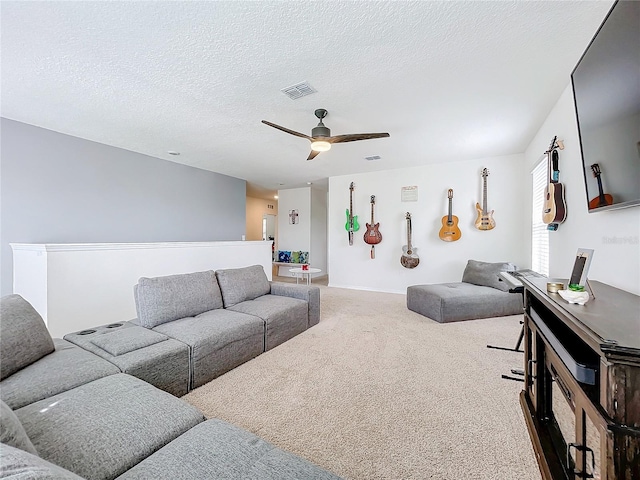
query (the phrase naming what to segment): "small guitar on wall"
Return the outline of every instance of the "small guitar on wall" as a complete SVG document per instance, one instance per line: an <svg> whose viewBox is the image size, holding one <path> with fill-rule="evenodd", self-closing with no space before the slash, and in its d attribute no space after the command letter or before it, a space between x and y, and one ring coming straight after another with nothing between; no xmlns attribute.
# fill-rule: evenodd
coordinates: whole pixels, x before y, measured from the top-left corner
<svg viewBox="0 0 640 480"><path fill-rule="evenodd" d="M547 156L547 184L544 191L544 200L542 216L543 223L556 225L564 222L566 218L567 212L563 184L557 181L558 163L558 148L563 149L562 143L557 141L557 135L552 140L549 148L545 153Z"/></svg>
<svg viewBox="0 0 640 480"><path fill-rule="evenodd" d="M374 259L375 257L375 245L380 243L382 240L382 236L379 230L379 223L374 223L374 213L375 197L376 196L372 195L370 200L371 206L371 223L366 223L366 227L367 229L364 235L364 242L371 245L371 258Z"/></svg>
<svg viewBox="0 0 640 480"><path fill-rule="evenodd" d="M488 212L487 207L487 177L489 176L489 172L487 168L483 168L482 172L483 184L483 204L482 209L479 204L480 203L476 203L476 208L478 216L475 222L475 227L480 230L489 230L494 229L496 225L495 221L493 218L494 209Z"/></svg>
<svg viewBox="0 0 640 480"><path fill-rule="evenodd" d="M452 209L453 189L448 189L448 200L449 204L448 209L448 215L442 217L442 226L439 232L439 238L444 241L449 242L458 241L461 237L461 232L458 226L458 217L452 214Z"/></svg>
<svg viewBox="0 0 640 480"><path fill-rule="evenodd" d="M592 172L598 183L599 195L589 201L589 209L592 209L613 204L613 199L612 195L608 194L604 194L603 189L601 177L601 171L598 163L591 165Z"/></svg>
<svg viewBox="0 0 640 480"><path fill-rule="evenodd" d="M411 241L412 228L411 225L411 215L408 211L406 214L407 230L407 245L403 245L403 253L401 257L401 263L403 267L411 269L416 267L419 263L419 258L417 254L417 248L413 247Z"/></svg>
<svg viewBox="0 0 640 480"><path fill-rule="evenodd" d="M353 215L353 200L354 182L351 182L349 189L350 191L350 207L346 211L347 221L344 228L348 231L349 245L352 246L353 244L354 232L359 230L360 227L358 221L358 217Z"/></svg>

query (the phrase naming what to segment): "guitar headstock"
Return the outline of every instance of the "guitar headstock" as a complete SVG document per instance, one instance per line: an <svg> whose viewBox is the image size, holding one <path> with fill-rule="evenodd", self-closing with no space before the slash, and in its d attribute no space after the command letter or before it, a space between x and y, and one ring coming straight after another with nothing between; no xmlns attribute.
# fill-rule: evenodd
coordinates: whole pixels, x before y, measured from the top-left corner
<svg viewBox="0 0 640 480"><path fill-rule="evenodd" d="M453 197L453 189L448 189L448 199L452 199Z"/></svg>
<svg viewBox="0 0 640 480"><path fill-rule="evenodd" d="M370 203L373 204L375 204L375 195L371 195L370 199Z"/></svg>
<svg viewBox="0 0 640 480"><path fill-rule="evenodd" d="M408 220L411 220L411 214L408 212L407 212L405 217L407 221Z"/></svg>
<svg viewBox="0 0 640 480"><path fill-rule="evenodd" d="M487 168L483 168L482 173L482 177L485 178L488 176L489 176L489 170Z"/></svg>
<svg viewBox="0 0 640 480"><path fill-rule="evenodd" d="M600 164L595 163L590 166L591 169L594 177L596 178L600 176L601 175L601 171L599 165Z"/></svg>
<svg viewBox="0 0 640 480"><path fill-rule="evenodd" d="M349 190L352 191L354 190L354 182L351 182L350 185Z"/></svg>

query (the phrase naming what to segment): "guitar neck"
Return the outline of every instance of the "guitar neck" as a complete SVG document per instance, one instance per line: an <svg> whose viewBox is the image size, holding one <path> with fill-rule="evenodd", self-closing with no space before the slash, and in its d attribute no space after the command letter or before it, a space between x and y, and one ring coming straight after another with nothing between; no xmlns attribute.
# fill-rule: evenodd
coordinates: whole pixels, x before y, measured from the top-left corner
<svg viewBox="0 0 640 480"><path fill-rule="evenodd" d="M374 205L375 204L371 203L371 224L373 227L374 223Z"/></svg>
<svg viewBox="0 0 640 480"><path fill-rule="evenodd" d="M448 216L448 223L451 224L453 220L452 217L452 198L449 198Z"/></svg>
<svg viewBox="0 0 640 480"><path fill-rule="evenodd" d="M487 180L486 175L483 179L483 215L487 215Z"/></svg>
<svg viewBox="0 0 640 480"><path fill-rule="evenodd" d="M412 253L411 234L412 236L411 227L411 220L409 217L407 220L407 238L408 236L407 245L407 253L410 254Z"/></svg>
<svg viewBox="0 0 640 480"><path fill-rule="evenodd" d="M604 194L602 183L600 174L596 176L599 192L599 201L601 205L606 205L606 200Z"/></svg>
<svg viewBox="0 0 640 480"><path fill-rule="evenodd" d="M350 200L349 217L349 221L350 227L353 227L353 203L352 199L353 193L353 188L350 188Z"/></svg>

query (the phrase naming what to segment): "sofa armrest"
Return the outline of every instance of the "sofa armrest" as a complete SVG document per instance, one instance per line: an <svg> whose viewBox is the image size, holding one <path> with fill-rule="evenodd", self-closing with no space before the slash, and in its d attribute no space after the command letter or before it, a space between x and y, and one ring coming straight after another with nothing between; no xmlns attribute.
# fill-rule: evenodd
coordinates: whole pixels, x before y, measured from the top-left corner
<svg viewBox="0 0 640 480"><path fill-rule="evenodd" d="M270 292L273 295L285 296L300 299L306 301L308 304L308 328L320 322L320 291L319 287L315 286L298 285L274 282L270 282L271 289Z"/></svg>

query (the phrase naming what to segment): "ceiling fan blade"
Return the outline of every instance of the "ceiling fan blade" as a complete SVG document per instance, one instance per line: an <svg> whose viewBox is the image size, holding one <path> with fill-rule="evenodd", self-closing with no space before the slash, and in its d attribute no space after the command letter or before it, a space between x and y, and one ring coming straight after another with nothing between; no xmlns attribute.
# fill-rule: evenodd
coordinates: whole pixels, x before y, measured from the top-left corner
<svg viewBox="0 0 640 480"><path fill-rule="evenodd" d="M387 133L365 133L361 134L351 134L339 135L327 138L328 143L343 143L347 142L363 140L388 137L391 136Z"/></svg>
<svg viewBox="0 0 640 480"><path fill-rule="evenodd" d="M307 160L311 160L317 156L317 155L322 152L311 150L309 157L308 156Z"/></svg>
<svg viewBox="0 0 640 480"><path fill-rule="evenodd" d="M261 122L272 127L280 130L293 135L311 140L311 137L305 134L300 133L286 128L270 122L263 120Z"/></svg>

